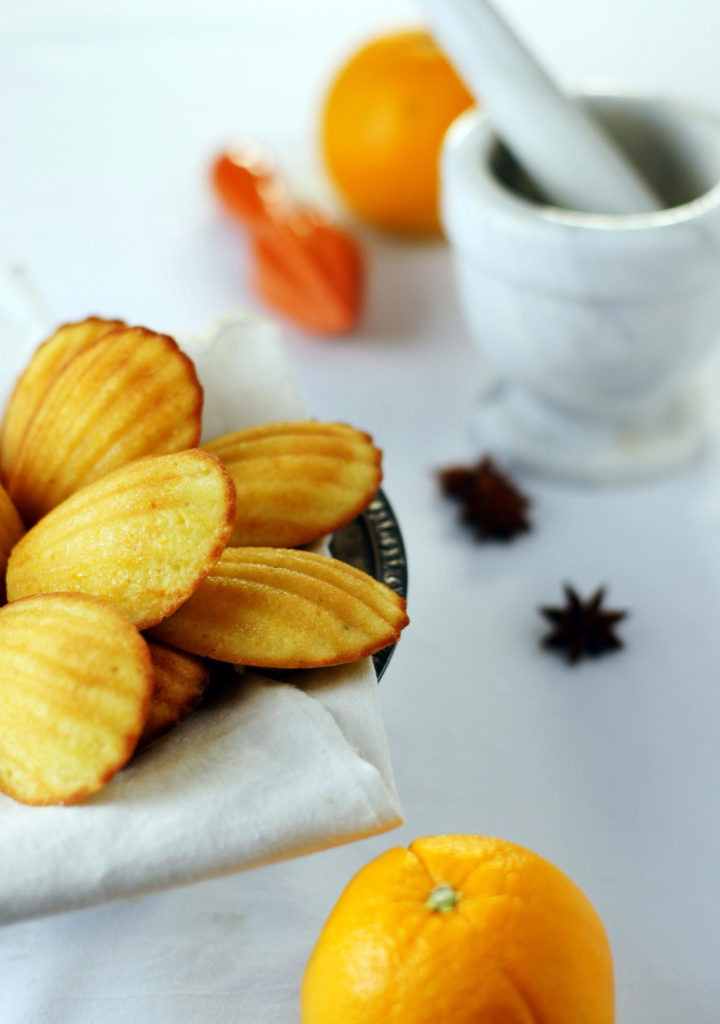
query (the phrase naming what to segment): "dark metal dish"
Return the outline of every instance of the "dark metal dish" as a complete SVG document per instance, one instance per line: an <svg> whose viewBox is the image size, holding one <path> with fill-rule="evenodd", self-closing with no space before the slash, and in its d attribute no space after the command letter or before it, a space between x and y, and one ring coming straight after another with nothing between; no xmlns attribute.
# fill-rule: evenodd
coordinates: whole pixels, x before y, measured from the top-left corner
<svg viewBox="0 0 720 1024"><path fill-rule="evenodd" d="M362 570L384 583L402 597L406 599L408 578L407 561L400 529L391 506L381 489L362 514L345 527L333 534L329 545L332 556ZM382 676L395 649L395 645L391 645L372 655L378 682Z"/></svg>

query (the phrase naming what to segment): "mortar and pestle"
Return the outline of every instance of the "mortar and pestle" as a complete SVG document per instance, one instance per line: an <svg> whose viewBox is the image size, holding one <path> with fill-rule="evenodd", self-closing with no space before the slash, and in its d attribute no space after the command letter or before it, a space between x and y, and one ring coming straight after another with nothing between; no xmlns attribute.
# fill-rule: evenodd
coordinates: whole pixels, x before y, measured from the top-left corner
<svg viewBox="0 0 720 1024"><path fill-rule="evenodd" d="M453 255L461 304L473 337L496 377L477 411L476 429L483 446L511 461L548 474L597 483L630 481L678 469L696 456L703 441L703 406L695 385L698 368L720 338L720 118L689 104L615 90L587 91L571 97L563 95L486 0L422 0L435 36L483 108L462 114L447 134L441 160L441 212Z"/></svg>

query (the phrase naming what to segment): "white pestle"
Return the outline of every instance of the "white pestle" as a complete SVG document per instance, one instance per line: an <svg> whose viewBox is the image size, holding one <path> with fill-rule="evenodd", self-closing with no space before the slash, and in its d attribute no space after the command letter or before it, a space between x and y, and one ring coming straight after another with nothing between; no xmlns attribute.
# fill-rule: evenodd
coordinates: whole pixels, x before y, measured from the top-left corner
<svg viewBox="0 0 720 1024"><path fill-rule="evenodd" d="M469 89L487 111L499 136L546 201L561 208L594 213L627 214L656 211L664 205L599 123L585 109L561 91L487 0L421 0L434 36Z"/></svg>

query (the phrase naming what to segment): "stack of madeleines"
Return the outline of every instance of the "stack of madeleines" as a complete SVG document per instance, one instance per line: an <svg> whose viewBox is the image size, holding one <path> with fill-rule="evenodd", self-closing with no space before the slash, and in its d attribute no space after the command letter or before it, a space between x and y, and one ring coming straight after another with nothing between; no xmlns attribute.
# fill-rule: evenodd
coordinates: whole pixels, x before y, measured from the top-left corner
<svg viewBox="0 0 720 1024"><path fill-rule="evenodd" d="M367 574L334 559L301 548L351 521L370 503L382 480L381 454L368 435L344 424L308 421L273 423L237 432L200 446L203 394L192 362L170 337L119 322L92 318L62 327L39 348L19 382L7 408L0 439L0 563L8 600L0 610L0 791L26 804L72 804L98 791L141 748L169 730L198 705L209 682L211 661L278 669L320 667L352 662L395 642L408 620L403 599Z"/></svg>

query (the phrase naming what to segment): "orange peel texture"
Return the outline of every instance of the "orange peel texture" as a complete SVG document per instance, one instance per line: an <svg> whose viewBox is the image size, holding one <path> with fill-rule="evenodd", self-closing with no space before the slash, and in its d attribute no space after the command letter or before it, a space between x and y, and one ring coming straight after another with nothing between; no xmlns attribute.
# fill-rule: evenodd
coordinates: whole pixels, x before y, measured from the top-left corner
<svg viewBox="0 0 720 1024"><path fill-rule="evenodd" d="M329 917L306 968L302 990L302 1024L456 1024L614 1024L614 995L611 953L602 922L586 897L564 873L537 854L504 840L478 836L449 835L415 840L408 848L393 848L368 864L351 880Z"/></svg>

